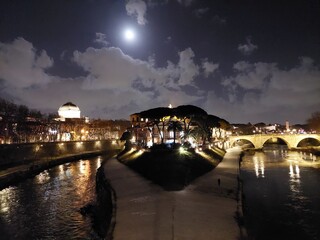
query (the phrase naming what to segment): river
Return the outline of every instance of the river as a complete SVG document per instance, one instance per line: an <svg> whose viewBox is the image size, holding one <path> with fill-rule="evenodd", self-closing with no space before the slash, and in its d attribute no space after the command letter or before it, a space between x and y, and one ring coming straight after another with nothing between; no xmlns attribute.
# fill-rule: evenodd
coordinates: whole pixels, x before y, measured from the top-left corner
<svg viewBox="0 0 320 240"><path fill-rule="evenodd" d="M0 191L0 239L91 239L96 236L91 226L91 221L89 217L85 217L80 214L79 209L87 204L95 201L95 181L96 171L100 166L102 161L102 157L95 157L95 158L68 163L46 170L32 178L27 179L13 186L4 189Z"/></svg>
<svg viewBox="0 0 320 240"><path fill-rule="evenodd" d="M241 167L241 176L243 183L245 220L251 239L263 240L268 239L286 239L293 240L297 239L310 240L320 239L320 169L315 167L312 163L312 157L298 152L290 152L283 148L267 149L263 151L245 155ZM79 209L89 203L95 201L95 179L96 171L103 160L102 156L94 158L65 164L52 168L24 181L0 191L0 239L93 239L96 235L92 230L90 218L80 215Z"/></svg>
<svg viewBox="0 0 320 240"><path fill-rule="evenodd" d="M320 239L320 168L314 163L319 163L320 159L301 152L286 151L286 148L281 147L271 148L265 148L263 152L247 153L244 157L241 166L241 177L243 181L244 205L244 210L245 220L251 239L264 240L270 239L307 240L313 240Z"/></svg>

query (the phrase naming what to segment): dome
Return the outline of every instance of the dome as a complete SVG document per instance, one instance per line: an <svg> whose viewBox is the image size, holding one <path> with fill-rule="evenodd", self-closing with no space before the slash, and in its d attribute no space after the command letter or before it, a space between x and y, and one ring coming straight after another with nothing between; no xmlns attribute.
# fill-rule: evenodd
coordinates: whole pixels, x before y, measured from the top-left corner
<svg viewBox="0 0 320 240"><path fill-rule="evenodd" d="M71 102L68 102L64 104L59 108L58 113L61 118L80 118L80 108L76 105Z"/></svg>

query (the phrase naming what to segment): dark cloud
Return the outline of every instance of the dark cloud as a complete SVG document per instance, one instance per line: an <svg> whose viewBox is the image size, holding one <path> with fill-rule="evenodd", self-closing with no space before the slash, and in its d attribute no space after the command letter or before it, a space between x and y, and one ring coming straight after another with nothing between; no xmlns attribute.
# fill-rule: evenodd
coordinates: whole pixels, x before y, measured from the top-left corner
<svg viewBox="0 0 320 240"><path fill-rule="evenodd" d="M191 5L195 0L177 0L179 3L187 7Z"/></svg>
<svg viewBox="0 0 320 240"><path fill-rule="evenodd" d="M246 38L246 43L242 44L240 44L238 45L238 49L241 53L245 55L249 55L253 53L252 52L256 50L257 48L258 50L258 46L254 44L251 42L251 38L249 37Z"/></svg>
<svg viewBox="0 0 320 240"><path fill-rule="evenodd" d="M206 13L210 10L209 9L208 7L204 8L201 8L194 10L194 14L198 17L200 18Z"/></svg>
<svg viewBox="0 0 320 240"><path fill-rule="evenodd" d="M100 33L96 33L96 39L93 41L95 42L102 45L103 46L108 46L109 44L109 42L105 39L107 39L106 36L106 34Z"/></svg>

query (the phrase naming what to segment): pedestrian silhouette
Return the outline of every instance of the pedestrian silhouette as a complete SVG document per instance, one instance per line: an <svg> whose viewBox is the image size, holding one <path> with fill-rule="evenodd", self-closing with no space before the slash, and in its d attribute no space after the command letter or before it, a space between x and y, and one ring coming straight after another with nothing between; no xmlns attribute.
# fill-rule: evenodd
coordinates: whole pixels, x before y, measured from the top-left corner
<svg viewBox="0 0 320 240"><path fill-rule="evenodd" d="M221 181L219 177L218 179L218 185L220 188L220 186Z"/></svg>

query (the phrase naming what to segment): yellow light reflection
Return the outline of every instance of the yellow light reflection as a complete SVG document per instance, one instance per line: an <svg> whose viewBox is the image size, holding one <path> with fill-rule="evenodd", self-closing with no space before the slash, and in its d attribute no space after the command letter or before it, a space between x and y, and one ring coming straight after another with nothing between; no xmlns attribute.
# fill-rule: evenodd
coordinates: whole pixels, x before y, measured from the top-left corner
<svg viewBox="0 0 320 240"><path fill-rule="evenodd" d="M50 180L50 176L48 171L46 170L40 173L41 174L36 175L35 179L38 183L43 184Z"/></svg>
<svg viewBox="0 0 320 240"><path fill-rule="evenodd" d="M124 153L121 157L118 158L120 159L125 159L135 151L134 147L133 149L132 147L128 152Z"/></svg>
<svg viewBox="0 0 320 240"><path fill-rule="evenodd" d="M91 166L89 161L87 160L81 160L74 166L77 166L79 170L77 171L81 173L76 177L76 181L74 181L74 185L76 195L82 198L86 198L87 197L85 193L86 193L88 186L88 180L90 176L91 170Z"/></svg>
<svg viewBox="0 0 320 240"><path fill-rule="evenodd" d="M144 153L144 150L141 149L137 151L132 154L131 158L134 159L138 157Z"/></svg>
<svg viewBox="0 0 320 240"><path fill-rule="evenodd" d="M263 160L258 158L259 157L254 156L253 159L254 165L256 176L258 179L259 177L263 178L265 177L264 172L265 174L265 170L264 161Z"/></svg>
<svg viewBox="0 0 320 240"><path fill-rule="evenodd" d="M299 200L301 196L301 186L300 173L300 169L298 163L298 161L289 161L289 178L290 176L289 183L289 187L293 199L297 199Z"/></svg>
<svg viewBox="0 0 320 240"><path fill-rule="evenodd" d="M86 165L85 161L81 160L79 162L79 170L81 174L85 174L86 172Z"/></svg>
<svg viewBox="0 0 320 240"><path fill-rule="evenodd" d="M100 146L101 148L101 141L95 141L95 147L99 148Z"/></svg>
<svg viewBox="0 0 320 240"><path fill-rule="evenodd" d="M60 176L61 175L64 173L63 165L59 165Z"/></svg>
<svg viewBox="0 0 320 240"><path fill-rule="evenodd" d="M297 163L293 164L293 161L289 161L290 165L289 163L289 175L291 180L294 179L300 179L300 169L298 164Z"/></svg>
<svg viewBox="0 0 320 240"><path fill-rule="evenodd" d="M13 193L14 193L13 189L14 189L13 187L9 187L0 191L0 213L9 213L10 211L10 205Z"/></svg>
<svg viewBox="0 0 320 240"><path fill-rule="evenodd" d="M83 142L77 142L76 144L76 148L82 148L83 146Z"/></svg>
<svg viewBox="0 0 320 240"><path fill-rule="evenodd" d="M102 163L101 157L98 157L97 161L96 164L97 162L96 168L98 169L101 165L101 161Z"/></svg>
<svg viewBox="0 0 320 240"><path fill-rule="evenodd" d="M209 155L204 152L203 152L197 151L199 152L195 152L198 154L202 157L211 162L215 162L215 160Z"/></svg>

